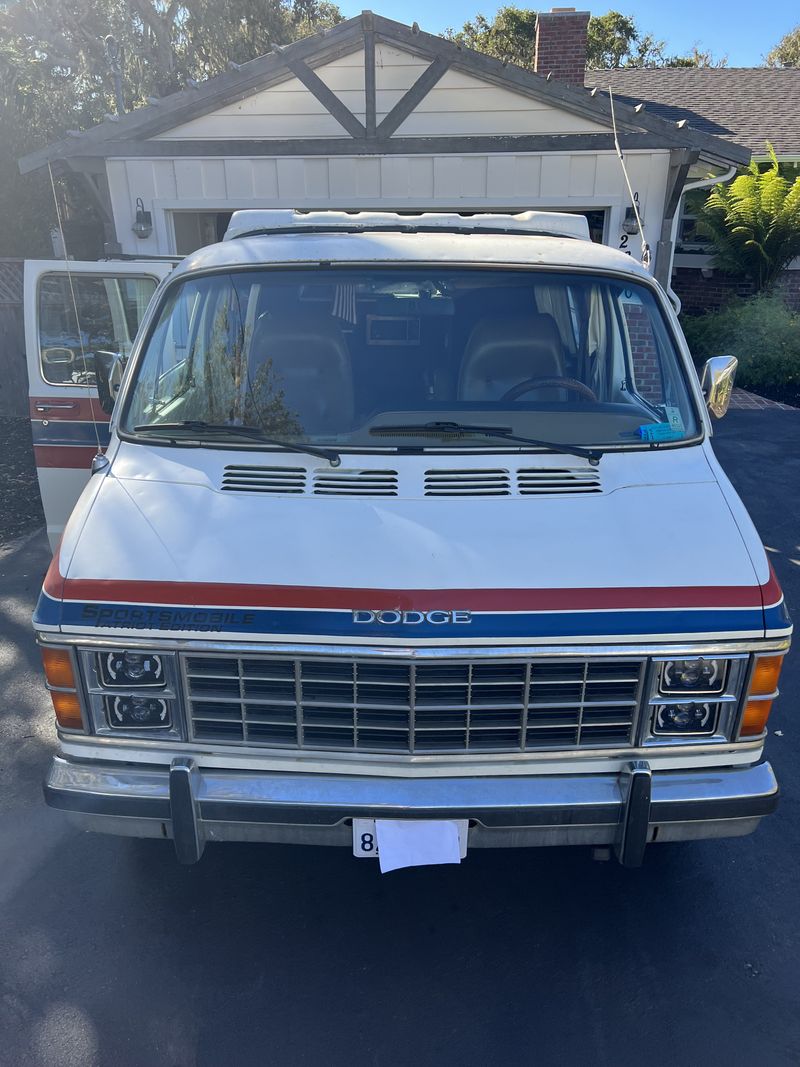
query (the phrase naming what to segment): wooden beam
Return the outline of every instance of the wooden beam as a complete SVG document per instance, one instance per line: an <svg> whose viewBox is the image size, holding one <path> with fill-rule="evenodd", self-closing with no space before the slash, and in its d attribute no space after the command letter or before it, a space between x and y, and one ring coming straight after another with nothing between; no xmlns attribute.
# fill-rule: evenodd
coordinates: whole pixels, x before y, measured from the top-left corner
<svg viewBox="0 0 800 1067"><path fill-rule="evenodd" d="M451 65L451 60L442 56L437 56L431 64L419 77L410 88L385 117L377 128L376 134L378 138L389 138L400 126L442 77Z"/></svg>
<svg viewBox="0 0 800 1067"><path fill-rule="evenodd" d="M323 106L350 135L355 138L362 138L366 136L365 127L336 95L304 61L293 57L288 50L282 53L282 57L287 67L306 87Z"/></svg>
<svg viewBox="0 0 800 1067"><path fill-rule="evenodd" d="M674 217L681 200L685 183L691 166L699 160L700 152L695 150L671 150L670 161L661 224L660 237L657 243L654 276L664 288L668 288L670 282L673 258L674 244L672 237Z"/></svg>
<svg viewBox="0 0 800 1067"><path fill-rule="evenodd" d="M376 84L374 19L372 12L363 12L362 19L364 27L364 51L365 117L366 134L367 138L376 138Z"/></svg>
<svg viewBox="0 0 800 1067"><path fill-rule="evenodd" d="M344 136L331 138L176 140L115 140L91 147L92 155L117 158L212 157L269 157L399 155L493 153L614 152L614 139L611 133L592 134L486 135L466 136L349 138ZM665 149L662 141L657 135L642 134L620 134L619 141L622 148L629 151ZM75 142L73 156L80 157L81 142Z"/></svg>

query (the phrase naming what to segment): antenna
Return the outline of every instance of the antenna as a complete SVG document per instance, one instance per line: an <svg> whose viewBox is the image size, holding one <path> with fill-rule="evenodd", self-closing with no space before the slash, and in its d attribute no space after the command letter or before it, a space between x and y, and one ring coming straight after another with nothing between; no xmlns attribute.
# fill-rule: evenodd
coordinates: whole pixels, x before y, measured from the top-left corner
<svg viewBox="0 0 800 1067"><path fill-rule="evenodd" d="M87 367L87 360L74 285L73 276L70 266L60 207L57 196L53 173L52 166L48 161L48 168L63 252L65 268L68 280L84 371ZM94 405L94 399L90 390L88 394L89 404L97 447L97 453L93 462L93 468L95 462L104 460L100 439L100 435Z"/></svg>
<svg viewBox="0 0 800 1067"><path fill-rule="evenodd" d="M646 240L640 214L638 201L634 194L619 141L616 122L613 94L610 85L608 91L610 102L613 134L616 153L619 159L632 204L635 217L641 240L641 257L643 266L649 268L651 260L651 248Z"/></svg>

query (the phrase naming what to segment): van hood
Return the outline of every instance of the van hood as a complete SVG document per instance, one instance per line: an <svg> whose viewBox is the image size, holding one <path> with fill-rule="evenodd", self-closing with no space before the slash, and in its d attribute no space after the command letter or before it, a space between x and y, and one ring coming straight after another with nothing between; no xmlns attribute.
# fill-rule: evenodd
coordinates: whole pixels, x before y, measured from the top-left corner
<svg viewBox="0 0 800 1067"><path fill-rule="evenodd" d="M763 558L752 559L728 499L701 448L654 453L607 454L600 464L600 486L592 492L571 489L530 494L425 496L425 475L429 468L483 470L504 468L533 467L560 478L559 471L589 471L582 461L562 456L404 457L396 496L373 496L351 493L223 490L225 465L265 465L311 476L320 461L297 455L147 448L123 443L107 473L93 477L69 524L48 575L34 622L42 630L234 640L368 643L373 645L581 643L753 638L788 625L779 589ZM358 457L367 468L385 469L386 457Z"/></svg>

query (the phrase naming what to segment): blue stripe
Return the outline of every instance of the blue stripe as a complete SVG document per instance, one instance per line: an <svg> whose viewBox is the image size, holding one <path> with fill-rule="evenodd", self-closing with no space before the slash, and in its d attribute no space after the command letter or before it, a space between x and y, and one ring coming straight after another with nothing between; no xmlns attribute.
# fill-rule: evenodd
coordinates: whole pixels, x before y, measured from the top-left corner
<svg viewBox="0 0 800 1067"><path fill-rule="evenodd" d="M61 625L66 629L90 626L112 634L114 630L160 630L166 633L198 631L241 635L282 634L379 639L389 637L410 640L425 638L472 639L613 637L668 634L687 635L724 633L742 631L763 633L764 619L761 608L683 610L629 610L602 612L475 613L470 624L355 624L349 611L262 609L238 609L112 604L86 604L68 601L61 604L42 593L33 620L44 625Z"/></svg>
<svg viewBox="0 0 800 1067"><path fill-rule="evenodd" d="M98 422L96 431L93 422L86 422L59 420L49 420L46 426L36 421L32 421L33 444L46 445L70 444L96 446L98 435L102 446L107 445L110 441L109 425L105 422Z"/></svg>

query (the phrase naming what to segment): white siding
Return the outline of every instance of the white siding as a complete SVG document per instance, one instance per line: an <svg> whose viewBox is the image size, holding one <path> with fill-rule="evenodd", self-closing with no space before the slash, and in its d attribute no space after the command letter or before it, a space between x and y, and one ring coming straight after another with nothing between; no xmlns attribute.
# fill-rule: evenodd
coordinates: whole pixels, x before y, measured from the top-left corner
<svg viewBox="0 0 800 1067"><path fill-rule="evenodd" d="M489 83L460 71L448 70L396 132L400 136L438 136L605 132L605 127L519 93ZM157 139L262 139L346 137L347 133L299 79L288 75L285 81L158 135ZM379 123L427 68L430 62L380 42L376 47L376 118ZM364 51L360 50L316 68L315 72L361 122L365 122Z"/></svg>
<svg viewBox="0 0 800 1067"><path fill-rule="evenodd" d="M580 209L603 208L609 209L608 244L623 244L622 219L629 200L619 163L614 153L583 153L431 155L184 159L136 159L108 161L108 173L117 230L125 252L143 254L172 253L171 212L178 210L225 211L238 207L357 208L472 210L543 208ZM653 251L659 234L669 160L667 152L628 152L627 163ZM146 241L137 240L131 230L137 196L153 214L154 232ZM626 246L638 256L639 241L629 236Z"/></svg>

